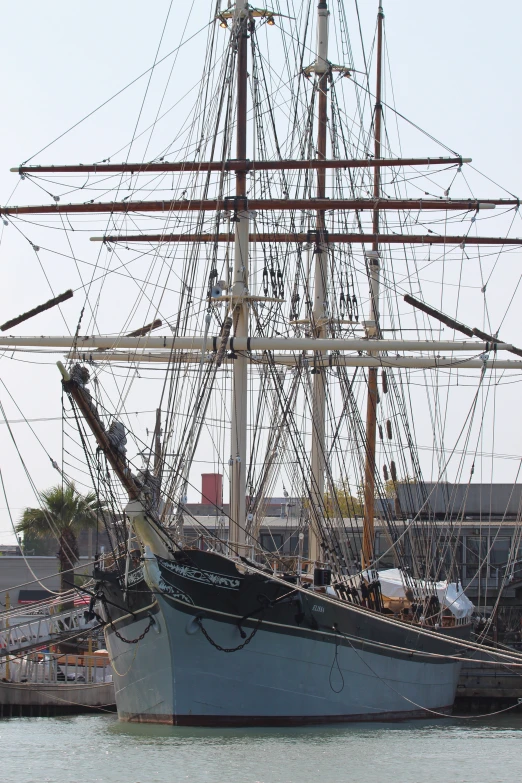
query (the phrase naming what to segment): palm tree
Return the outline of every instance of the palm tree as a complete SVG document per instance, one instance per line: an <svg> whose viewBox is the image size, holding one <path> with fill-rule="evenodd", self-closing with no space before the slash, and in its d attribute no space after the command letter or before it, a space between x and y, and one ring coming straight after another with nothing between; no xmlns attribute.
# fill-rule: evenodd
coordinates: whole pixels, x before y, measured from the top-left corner
<svg viewBox="0 0 522 783"><path fill-rule="evenodd" d="M40 508L26 508L16 527L17 532L28 533L31 537L44 539L54 535L59 540L59 549L57 555L60 564L61 580L60 590L64 593L74 585L74 574L72 570L79 560L79 552L77 536L82 530L97 527L101 506L94 492L82 495L77 491L73 482L69 482L66 486L58 485L39 493ZM73 602L64 603L64 608L72 608Z"/></svg>

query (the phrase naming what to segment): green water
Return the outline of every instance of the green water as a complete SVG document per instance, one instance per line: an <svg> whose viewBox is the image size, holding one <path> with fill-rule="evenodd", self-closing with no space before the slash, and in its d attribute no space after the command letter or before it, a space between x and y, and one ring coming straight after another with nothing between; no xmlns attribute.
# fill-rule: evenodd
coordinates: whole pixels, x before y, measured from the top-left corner
<svg viewBox="0 0 522 783"><path fill-rule="evenodd" d="M398 724L354 725L300 729L209 730L121 724L112 716L79 716L59 718L0 719L0 780L9 783L174 783L185 781L192 783L339 783L348 781L390 783L516 783L522 776L522 716Z"/></svg>

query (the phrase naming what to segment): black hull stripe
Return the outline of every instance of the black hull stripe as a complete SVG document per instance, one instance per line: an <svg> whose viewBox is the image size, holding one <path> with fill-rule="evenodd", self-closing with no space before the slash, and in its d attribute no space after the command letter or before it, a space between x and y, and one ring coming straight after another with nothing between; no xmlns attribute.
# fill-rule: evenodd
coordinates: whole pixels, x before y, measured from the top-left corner
<svg viewBox="0 0 522 783"><path fill-rule="evenodd" d="M461 656L450 657L451 654L437 653L420 650L401 649L383 642L348 636L348 634L335 633L329 628L318 629L306 628L263 620L259 629L260 634L265 626L270 626L270 632L303 638L318 640L334 645L353 649L370 651L375 654L393 658L442 665L450 663L454 665L454 659ZM161 596L168 602L174 604L174 608L184 614L192 616L203 615L203 623L206 615L219 615L213 620L236 626L240 616L200 606L189 605L165 594ZM252 629L258 626L256 620L248 620L242 623L242 627ZM439 642L451 645L451 637L443 637Z"/></svg>
<svg viewBox="0 0 522 783"><path fill-rule="evenodd" d="M451 715L452 706L445 706L437 708L420 709L405 711L365 713L361 714L314 716L266 716L166 715L145 713L132 715L127 713L119 713L119 720L126 722L160 724L176 726L222 728L231 727L277 727L290 726L294 727L346 723L375 722L397 722L415 719L434 719L436 713L443 717Z"/></svg>
<svg viewBox="0 0 522 783"><path fill-rule="evenodd" d="M366 621L383 629L394 628L403 634L409 635L414 633L416 637L444 645L454 641L457 646L464 650L468 650L466 642L460 638L461 634L467 635L471 626L469 622L465 624L439 630L429 627L418 625L412 625L408 628L404 622L384 614L378 614L374 611L358 605L340 601L324 594L313 594L313 600L319 604L332 608L334 612L350 616L352 620L360 619L363 623ZM225 556L215 553L196 550L190 553L197 565L203 570L217 570L221 567L215 564L217 560L230 566L230 562ZM290 587L308 599L312 597L309 591L298 585L291 585L276 576L263 574L267 582L282 586L286 589ZM212 611L218 614L222 614L219 609L202 606L202 598L201 594L195 601L200 611ZM156 556L161 573L164 575L164 570L161 565L162 557ZM242 617L243 613L230 615L234 617ZM159 595L167 596L159 590ZM171 582L174 587L177 583ZM179 581L184 581L182 576Z"/></svg>

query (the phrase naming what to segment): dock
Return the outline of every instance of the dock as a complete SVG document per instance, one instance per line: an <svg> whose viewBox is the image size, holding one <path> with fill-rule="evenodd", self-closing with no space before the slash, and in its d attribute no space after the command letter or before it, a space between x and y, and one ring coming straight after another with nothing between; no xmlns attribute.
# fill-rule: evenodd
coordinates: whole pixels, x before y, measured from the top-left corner
<svg viewBox="0 0 522 783"><path fill-rule="evenodd" d="M58 715L76 714L88 712L112 712L116 711L113 682L101 683L59 683L0 682L0 718L15 717L50 717Z"/></svg>
<svg viewBox="0 0 522 783"><path fill-rule="evenodd" d="M29 716L29 717L62 715L96 711L116 711L112 671L106 650L104 650L85 655L37 652L0 659L0 717Z"/></svg>
<svg viewBox="0 0 522 783"><path fill-rule="evenodd" d="M480 661L464 663L459 681L454 708L454 714L466 714L470 713L483 714L490 714L509 708L518 712L522 711L522 673L512 672L507 665L498 664L494 666L482 664Z"/></svg>

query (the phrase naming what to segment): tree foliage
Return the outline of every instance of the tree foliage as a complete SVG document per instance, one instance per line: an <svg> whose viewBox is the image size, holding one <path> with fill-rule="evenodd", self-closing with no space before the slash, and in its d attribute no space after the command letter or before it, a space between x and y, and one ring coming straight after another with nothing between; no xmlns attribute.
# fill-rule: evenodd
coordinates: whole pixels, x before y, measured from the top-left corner
<svg viewBox="0 0 522 783"><path fill-rule="evenodd" d="M101 507L95 493L79 494L73 482L65 486L58 485L39 493L40 504L38 508L26 507L16 527L17 532L24 534L24 539L35 540L41 539L48 540L50 535L59 541L57 555L62 573L61 584L62 593L74 584L73 576L70 572L79 560L79 551L77 537L82 530L97 527Z"/></svg>
<svg viewBox="0 0 522 783"><path fill-rule="evenodd" d="M393 479L388 479L384 484L385 497L395 499L397 496L397 485L402 484L413 484L417 483L416 479L412 477L407 474L405 477L397 481L393 481Z"/></svg>
<svg viewBox="0 0 522 783"><path fill-rule="evenodd" d="M354 517L363 515L363 506L361 499L351 494L349 485L341 480L334 483L334 494L326 493L325 498L325 505L328 516L335 517L339 514L343 517Z"/></svg>
<svg viewBox="0 0 522 783"><path fill-rule="evenodd" d="M349 483L339 480L334 484L334 494L330 493L325 493L325 504L328 517L335 517L340 513L342 517L356 517L363 516L364 512L364 495L361 487L357 488L357 495L352 495ZM397 497L397 485L407 483L415 484L417 480L407 475L404 478L396 482L391 479L384 482L384 497L395 500ZM380 495L376 487L375 497L378 499Z"/></svg>

